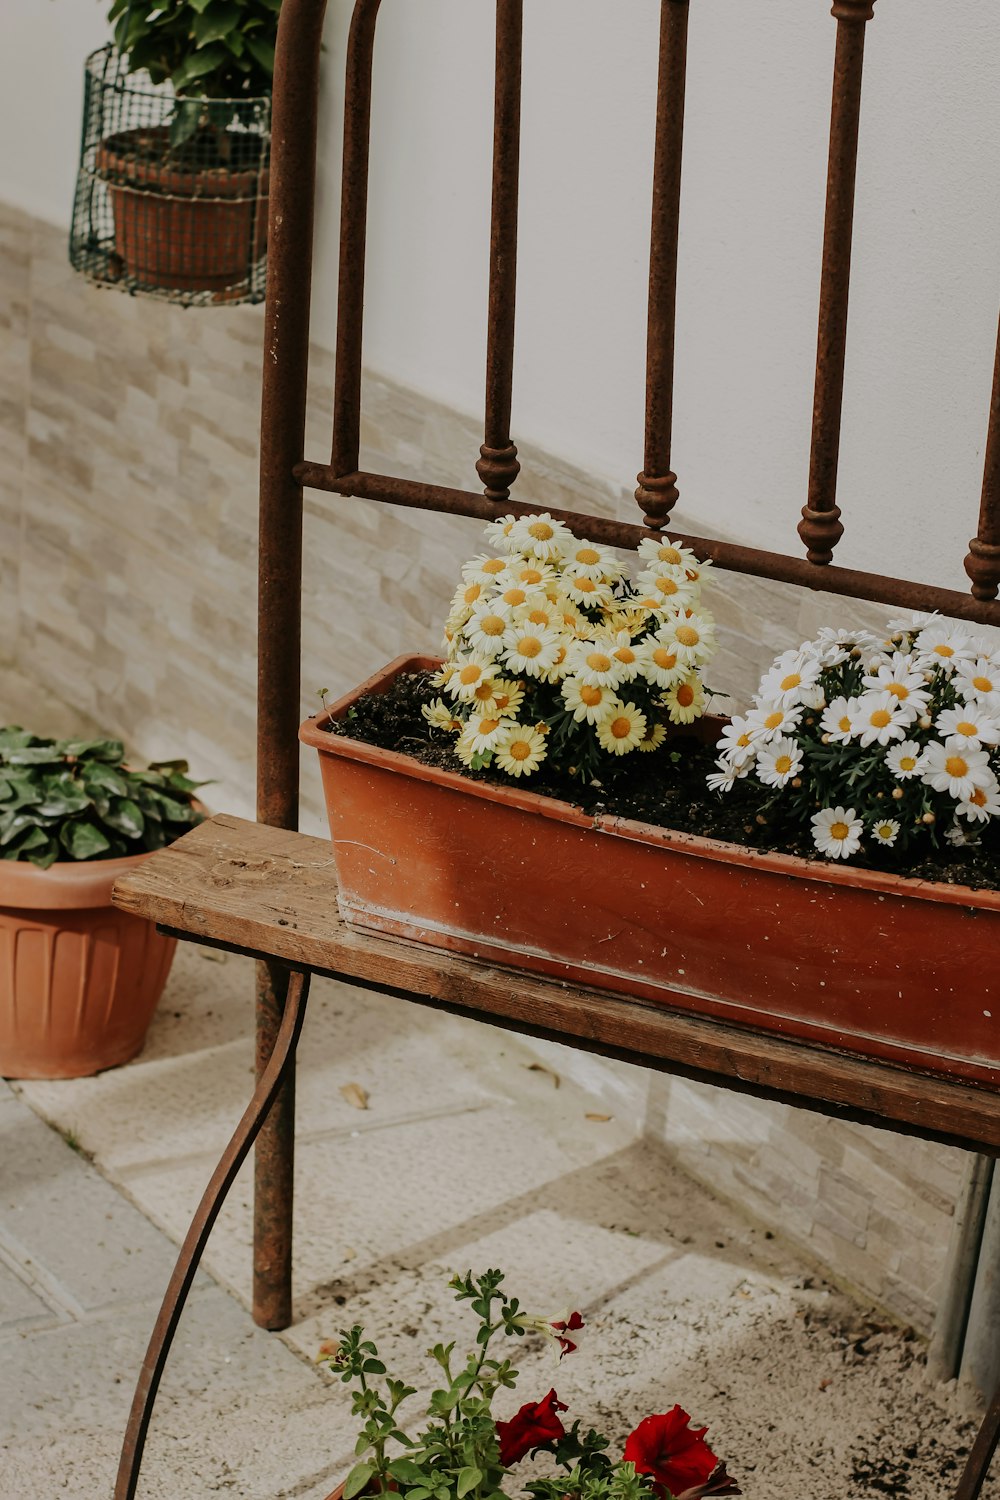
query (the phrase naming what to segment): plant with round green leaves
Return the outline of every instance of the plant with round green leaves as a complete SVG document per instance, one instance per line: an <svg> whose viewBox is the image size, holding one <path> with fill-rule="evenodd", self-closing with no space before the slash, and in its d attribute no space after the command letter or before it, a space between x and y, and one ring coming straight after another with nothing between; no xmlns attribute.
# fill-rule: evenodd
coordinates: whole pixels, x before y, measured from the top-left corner
<svg viewBox="0 0 1000 1500"><path fill-rule="evenodd" d="M269 95L272 89L276 35L281 0L113 0L109 13L116 49L130 72L146 71L154 85L171 84L179 102L170 126L170 145L178 149L201 129L224 133L233 118L232 101Z"/></svg>
<svg viewBox="0 0 1000 1500"><path fill-rule="evenodd" d="M25 860L45 869L57 860L87 861L123 857L153 850L173 841L204 818L194 797L201 783L190 780L186 761L158 762L139 770L126 764L123 743L112 739L47 739L14 726L0 728L0 855L7 860Z"/></svg>

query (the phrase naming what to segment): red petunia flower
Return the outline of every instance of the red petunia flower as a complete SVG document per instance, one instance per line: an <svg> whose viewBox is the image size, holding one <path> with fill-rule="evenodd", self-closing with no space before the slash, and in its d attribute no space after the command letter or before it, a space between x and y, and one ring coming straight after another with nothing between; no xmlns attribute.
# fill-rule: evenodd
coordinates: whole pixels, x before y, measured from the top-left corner
<svg viewBox="0 0 1000 1500"><path fill-rule="evenodd" d="M578 1343L567 1335L578 1332L583 1329L585 1325L581 1315L578 1311L573 1311L567 1318L551 1321L550 1326L554 1331L560 1347L560 1359L565 1355L576 1351Z"/></svg>
<svg viewBox="0 0 1000 1500"><path fill-rule="evenodd" d="M515 1463L533 1449L550 1445L564 1435L565 1429L557 1413L568 1409L566 1404L559 1401L553 1389L537 1403L525 1403L509 1421L498 1421L495 1426L500 1445L500 1461L505 1467Z"/></svg>
<svg viewBox="0 0 1000 1500"><path fill-rule="evenodd" d="M669 1412L645 1418L627 1439L622 1460L634 1462L637 1472L649 1475L653 1480L660 1496L681 1497L685 1492L705 1485L716 1469L718 1461L704 1440L705 1428L695 1429L690 1426L690 1416L676 1404Z"/></svg>

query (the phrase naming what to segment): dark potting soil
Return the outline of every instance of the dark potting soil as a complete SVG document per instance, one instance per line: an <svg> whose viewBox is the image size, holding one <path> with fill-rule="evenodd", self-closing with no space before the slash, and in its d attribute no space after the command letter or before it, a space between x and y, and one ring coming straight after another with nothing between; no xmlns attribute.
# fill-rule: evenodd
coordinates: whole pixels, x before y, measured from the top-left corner
<svg viewBox="0 0 1000 1500"><path fill-rule="evenodd" d="M430 683L430 673L402 674L385 692L363 696L346 717L330 726L331 732L411 756L420 762L457 773L475 781L514 786L565 801L591 814L608 814L767 851L791 853L824 864L831 863L817 854L809 834L783 820L779 808L762 811L773 794L753 778L737 781L729 792L718 794L707 788L706 777L715 767L715 743L704 744L691 730L673 730L660 750L608 760L599 784L562 774L543 764L535 774L516 783L501 771L465 769L453 753L454 735L429 728L420 708L441 694ZM1000 853L1000 831L991 823L978 845L953 848L943 841L894 858L891 850L854 856L848 863L918 878L984 889L997 889Z"/></svg>

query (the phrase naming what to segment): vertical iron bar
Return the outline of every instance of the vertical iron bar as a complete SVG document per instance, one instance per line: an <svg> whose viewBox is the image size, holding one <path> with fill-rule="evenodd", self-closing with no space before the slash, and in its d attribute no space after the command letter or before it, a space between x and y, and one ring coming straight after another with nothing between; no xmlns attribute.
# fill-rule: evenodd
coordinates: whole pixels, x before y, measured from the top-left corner
<svg viewBox="0 0 1000 1500"><path fill-rule="evenodd" d="M275 63L261 430L258 598L257 815L262 824L295 829L298 816L298 749L296 729L300 714L302 490L292 471L303 455L306 403L319 63L326 0L285 0L280 15ZM291 1230L293 1177L294 1073L291 1068L258 1140L255 1156L254 1274L253 1307L255 1320L267 1328L283 1328L291 1321ZM285 1006L287 971L262 962L257 969L256 1050L258 1079L262 1076L273 1051Z"/></svg>
<svg viewBox="0 0 1000 1500"><path fill-rule="evenodd" d="M658 79L651 230L647 336L646 401L644 462L635 494L647 528L662 529L678 497L677 476L671 466L677 266L689 7L689 0L661 0Z"/></svg>
<svg viewBox="0 0 1000 1500"><path fill-rule="evenodd" d="M492 207L484 443L476 467L487 498L501 505L510 498L510 488L520 471L516 447L510 436L515 320L520 136L523 0L497 0L496 39L496 65Z"/></svg>
<svg viewBox="0 0 1000 1500"><path fill-rule="evenodd" d="M359 468L365 266L373 55L376 24L381 0L356 0L350 30L346 58L337 335L332 458L330 462L337 476L353 472Z"/></svg>
<svg viewBox="0 0 1000 1500"><path fill-rule="evenodd" d="M810 563L828 565L844 530L836 497L843 396L861 94L866 23L873 18L875 0L834 0L832 12L837 24L818 333L808 497L798 529Z"/></svg>
<svg viewBox="0 0 1000 1500"><path fill-rule="evenodd" d="M978 533L970 542L964 566L972 582L972 594L976 599L989 600L996 598L1000 584L1000 333L998 339L994 371L985 458Z"/></svg>

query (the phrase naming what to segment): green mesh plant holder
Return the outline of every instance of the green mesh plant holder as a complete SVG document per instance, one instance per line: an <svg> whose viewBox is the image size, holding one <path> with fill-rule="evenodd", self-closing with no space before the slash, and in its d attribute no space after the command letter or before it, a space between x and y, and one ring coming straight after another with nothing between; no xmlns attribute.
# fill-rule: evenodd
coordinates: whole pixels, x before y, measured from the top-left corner
<svg viewBox="0 0 1000 1500"><path fill-rule="evenodd" d="M74 267L93 281L187 305L262 301L264 297L270 142L270 96L226 98L179 97L170 82L154 83L148 71L129 71L125 59L110 45L91 54L86 63L81 153L70 238L70 260Z"/></svg>

